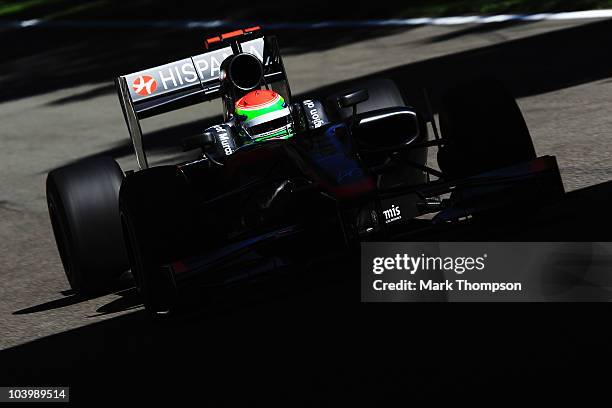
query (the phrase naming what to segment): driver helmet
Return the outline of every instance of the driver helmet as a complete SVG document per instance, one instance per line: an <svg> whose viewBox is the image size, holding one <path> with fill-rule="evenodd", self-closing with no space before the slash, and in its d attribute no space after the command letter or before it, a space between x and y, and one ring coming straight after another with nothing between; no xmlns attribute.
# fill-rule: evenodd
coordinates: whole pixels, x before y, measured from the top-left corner
<svg viewBox="0 0 612 408"><path fill-rule="evenodd" d="M235 112L239 120L241 132L245 138L247 143L260 141L270 139L286 139L293 136L293 123L290 110L287 105L282 96L271 90L264 89L251 91L239 99L235 105Z"/></svg>

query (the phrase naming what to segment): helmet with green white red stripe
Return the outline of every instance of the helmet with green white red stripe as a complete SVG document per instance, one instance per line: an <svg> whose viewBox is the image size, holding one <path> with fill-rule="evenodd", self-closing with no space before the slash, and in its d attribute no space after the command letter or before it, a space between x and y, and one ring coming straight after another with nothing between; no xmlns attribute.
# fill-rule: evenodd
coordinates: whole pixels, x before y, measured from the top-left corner
<svg viewBox="0 0 612 408"><path fill-rule="evenodd" d="M293 136L293 126L291 114L289 108L282 97L277 93L271 90L264 90L251 91L238 100L235 105L235 113L240 119L240 123L244 136L252 141L260 141L275 138L280 138L285 139Z"/></svg>

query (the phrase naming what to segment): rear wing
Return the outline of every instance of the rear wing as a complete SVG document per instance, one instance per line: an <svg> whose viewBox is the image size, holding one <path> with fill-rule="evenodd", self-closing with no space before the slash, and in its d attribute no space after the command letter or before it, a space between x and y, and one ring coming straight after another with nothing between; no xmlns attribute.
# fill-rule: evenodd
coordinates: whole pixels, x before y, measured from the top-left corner
<svg viewBox="0 0 612 408"><path fill-rule="evenodd" d="M258 26L247 29L236 31L207 39L205 45L207 52L166 64L119 77L115 81L121 106L135 151L137 162L141 169L148 167L142 140L142 132L139 121L143 119L199 103L223 97L219 75L221 65L226 58L234 54L245 52L255 55L264 65L264 80L266 84L282 83L284 97L289 101L290 91L276 38L272 36L265 36Z"/></svg>

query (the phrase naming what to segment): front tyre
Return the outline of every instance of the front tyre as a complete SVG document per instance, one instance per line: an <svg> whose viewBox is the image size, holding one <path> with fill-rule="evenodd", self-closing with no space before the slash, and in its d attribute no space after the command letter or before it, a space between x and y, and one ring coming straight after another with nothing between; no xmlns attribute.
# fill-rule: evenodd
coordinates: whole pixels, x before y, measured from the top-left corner
<svg viewBox="0 0 612 408"><path fill-rule="evenodd" d="M492 80L480 80L448 91L443 98L439 118L442 137L448 143L438 151L438 163L447 179L456 179L523 162L534 160L536 155L531 136L519 107L513 97L500 82Z"/></svg>

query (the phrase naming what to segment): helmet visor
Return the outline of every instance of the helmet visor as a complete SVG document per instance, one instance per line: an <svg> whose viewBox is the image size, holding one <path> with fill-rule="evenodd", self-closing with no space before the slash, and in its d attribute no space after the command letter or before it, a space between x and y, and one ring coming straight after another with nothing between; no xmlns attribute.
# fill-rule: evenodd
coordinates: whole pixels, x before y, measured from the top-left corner
<svg viewBox="0 0 612 408"><path fill-rule="evenodd" d="M243 128L248 136L253 140L262 140L277 137L290 137L292 134L292 129L291 116L288 108L281 109L282 110L261 116L257 118L243 123Z"/></svg>

